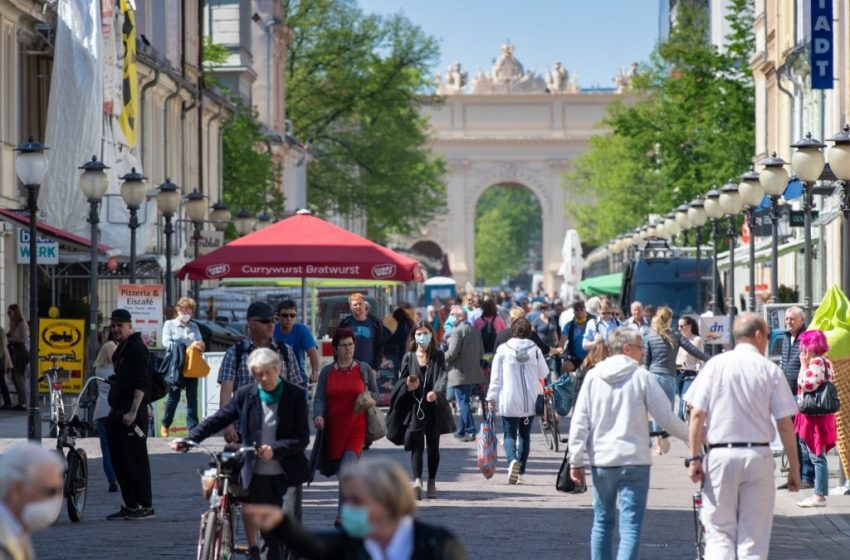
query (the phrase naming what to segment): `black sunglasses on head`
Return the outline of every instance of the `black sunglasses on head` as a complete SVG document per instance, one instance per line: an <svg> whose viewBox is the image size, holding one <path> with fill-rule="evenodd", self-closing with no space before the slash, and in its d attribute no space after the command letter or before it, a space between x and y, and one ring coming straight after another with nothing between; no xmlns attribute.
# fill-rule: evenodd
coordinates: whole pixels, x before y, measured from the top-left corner
<svg viewBox="0 0 850 560"><path fill-rule="evenodd" d="M296 317L296 313L279 313L278 316L280 318L294 318Z"/></svg>

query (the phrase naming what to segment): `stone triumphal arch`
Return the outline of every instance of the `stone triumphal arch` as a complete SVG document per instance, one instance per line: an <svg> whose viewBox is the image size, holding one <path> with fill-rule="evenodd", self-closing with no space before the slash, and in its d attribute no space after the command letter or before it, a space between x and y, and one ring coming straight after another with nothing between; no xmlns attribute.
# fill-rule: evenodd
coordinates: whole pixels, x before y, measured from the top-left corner
<svg viewBox="0 0 850 560"><path fill-rule="evenodd" d="M565 233L571 227L565 212L567 201L561 178L569 168L571 160L586 150L590 137L601 132L598 126L608 105L627 92L632 71L621 71L615 80L617 88L581 90L559 61L542 76L524 68L514 56L514 47L507 43L489 72L478 71L470 83L460 64L452 65L445 75L436 75L437 93L443 97L443 104L425 106L423 110L432 127L432 148L443 155L447 163L447 213L407 242L408 246L425 241L436 243L445 251L452 274L459 284L475 280L474 229L476 203L487 188L500 184L512 184L524 186L537 196L542 210L544 287L553 292L559 284L557 274L561 261L561 249Z"/></svg>

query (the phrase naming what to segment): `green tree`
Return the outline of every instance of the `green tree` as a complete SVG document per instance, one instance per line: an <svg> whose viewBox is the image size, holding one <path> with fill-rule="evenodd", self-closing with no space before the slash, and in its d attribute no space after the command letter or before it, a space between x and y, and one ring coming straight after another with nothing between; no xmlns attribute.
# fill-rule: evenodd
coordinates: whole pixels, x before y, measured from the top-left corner
<svg viewBox="0 0 850 560"><path fill-rule="evenodd" d="M589 151L575 160L573 169L565 178L565 186L574 197L567 209L583 239L592 243L601 243L644 222L650 213L666 213L704 193L713 186L734 180L750 166L754 142L754 86L747 67L754 47L752 32L753 0L734 0L727 15L732 27L726 50L722 53L707 42L709 22L702 1L686 0L679 3L676 25L672 28L669 40L659 46L633 80L637 102L612 104L603 123L611 132L591 139Z"/></svg>
<svg viewBox="0 0 850 560"><path fill-rule="evenodd" d="M331 211L349 215L363 209L367 214L367 236L381 243L392 233L408 233L429 221L445 202L445 190L441 180L445 170L443 161L427 148L428 132L426 120L420 116L421 95L430 82L430 68L437 61L438 49L436 41L399 14L385 18L363 14L351 0L284 0L286 24L293 32L286 71L287 113L300 137L311 141L314 158L308 170L308 203L320 213Z"/></svg>
<svg viewBox="0 0 850 560"><path fill-rule="evenodd" d="M542 221L540 204L534 194L525 188L513 185L497 185L484 192L476 207L475 232L475 253L476 281L482 281L487 285L499 285L505 278L510 279L521 271L531 255L538 261L542 230ZM535 261L532 265L536 268L540 263Z"/></svg>

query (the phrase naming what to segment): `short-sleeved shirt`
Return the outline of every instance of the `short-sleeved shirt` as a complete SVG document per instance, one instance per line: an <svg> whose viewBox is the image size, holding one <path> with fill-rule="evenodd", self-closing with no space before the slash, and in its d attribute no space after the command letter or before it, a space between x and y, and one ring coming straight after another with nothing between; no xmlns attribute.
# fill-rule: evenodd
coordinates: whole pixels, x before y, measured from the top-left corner
<svg viewBox="0 0 850 560"><path fill-rule="evenodd" d="M219 384L230 381L234 384L233 390L234 392L244 385L253 381L253 378L247 367L247 359L251 352L257 348L250 338L246 337L227 350L222 360L217 380ZM286 380L300 387L306 387L306 379L302 376L294 357L294 352L289 348L285 348L273 341L268 348L278 352L281 357L282 365L281 377ZM241 346L241 356L237 364L237 345Z"/></svg>
<svg viewBox="0 0 850 560"><path fill-rule="evenodd" d="M356 360L370 364L374 362L375 353L374 350L374 340L377 335L375 331L375 324L368 318L362 322L351 316L350 326L355 336L355 351L354 356Z"/></svg>
<svg viewBox="0 0 850 560"><path fill-rule="evenodd" d="M285 334L282 331L280 323L276 323L274 327L273 338L278 344L288 344L293 351L302 375L306 377L306 364L305 357L308 350L312 348L317 348L317 343L310 330L307 326L301 323L295 323L291 331Z"/></svg>
<svg viewBox="0 0 850 560"><path fill-rule="evenodd" d="M775 437L775 429L771 417L777 420L797 414L797 405L781 369L759 353L755 346L745 343L739 343L734 350L726 352L709 360L683 398L695 408L707 412L706 427L706 436L708 444L720 444L737 442L748 443L771 443Z"/></svg>

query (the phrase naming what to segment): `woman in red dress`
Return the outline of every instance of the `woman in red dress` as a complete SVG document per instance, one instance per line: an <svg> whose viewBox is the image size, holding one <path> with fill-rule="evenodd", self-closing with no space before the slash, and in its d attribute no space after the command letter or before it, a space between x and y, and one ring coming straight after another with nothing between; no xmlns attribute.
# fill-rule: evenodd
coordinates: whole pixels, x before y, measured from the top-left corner
<svg viewBox="0 0 850 560"><path fill-rule="evenodd" d="M826 454L836 445L837 433L835 414L807 414L801 413L796 415L794 420L795 430L802 443L807 446L810 459L814 466L815 477L812 496L796 504L801 508L824 507L828 493L828 468ZM798 401L802 400L804 393L813 392L825 383L833 381L834 370L831 362L825 355L830 348L823 332L819 330L811 330L801 334L799 343L801 368L798 377Z"/></svg>
<svg viewBox="0 0 850 560"><path fill-rule="evenodd" d="M359 395L367 390L375 397L377 396L377 383L371 367L367 363L354 360L355 337L352 329L336 329L332 341L335 361L323 369L320 374L314 399L314 424L317 430L323 430L324 458L336 474L346 464L358 461L366 442L366 416L363 412L355 414L355 403ZM342 504L342 495L340 487L339 508Z"/></svg>

